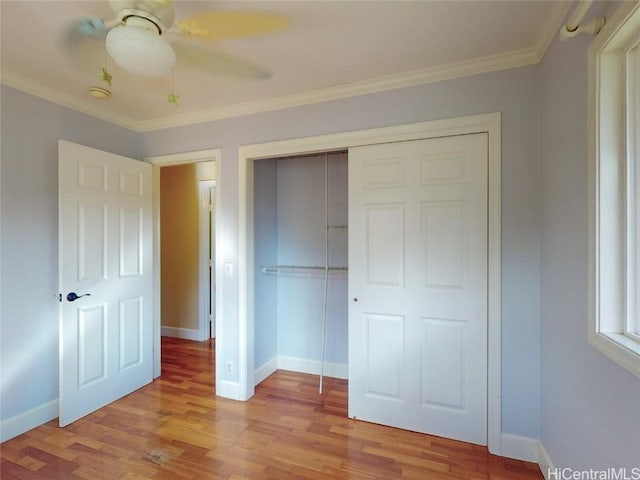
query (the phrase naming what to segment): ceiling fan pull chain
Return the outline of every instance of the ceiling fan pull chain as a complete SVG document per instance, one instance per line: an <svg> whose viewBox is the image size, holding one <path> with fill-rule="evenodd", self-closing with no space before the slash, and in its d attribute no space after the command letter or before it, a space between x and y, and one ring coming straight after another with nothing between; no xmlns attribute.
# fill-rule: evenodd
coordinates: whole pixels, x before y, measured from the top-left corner
<svg viewBox="0 0 640 480"><path fill-rule="evenodd" d="M112 76L108 71L107 69L108 53L105 47L104 54L104 66L101 70L101 80L109 86L113 85L112 84Z"/></svg>
<svg viewBox="0 0 640 480"><path fill-rule="evenodd" d="M167 101L169 104L173 104L177 107L178 106L179 98L181 98L177 95L175 95L175 68L173 68L171 74L171 91L172 92L167 95Z"/></svg>
<svg viewBox="0 0 640 480"><path fill-rule="evenodd" d="M102 68L101 71L101 80L111 87L112 83L112 75L107 72L106 68Z"/></svg>

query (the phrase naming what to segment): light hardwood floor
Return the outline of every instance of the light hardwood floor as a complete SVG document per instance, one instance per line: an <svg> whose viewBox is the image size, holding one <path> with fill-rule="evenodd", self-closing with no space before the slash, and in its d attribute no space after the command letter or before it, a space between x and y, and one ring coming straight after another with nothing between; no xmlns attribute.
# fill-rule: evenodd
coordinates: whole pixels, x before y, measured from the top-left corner
<svg viewBox="0 0 640 480"><path fill-rule="evenodd" d="M0 445L0 476L2 480L25 479L300 479L473 479L522 480L543 478L537 465L490 455L484 447L347 419L347 384L345 380L326 379L322 398L317 394L317 376L278 371L257 387L255 397L244 403L214 397L214 343L162 338L163 374L157 381L61 430L53 421Z"/></svg>

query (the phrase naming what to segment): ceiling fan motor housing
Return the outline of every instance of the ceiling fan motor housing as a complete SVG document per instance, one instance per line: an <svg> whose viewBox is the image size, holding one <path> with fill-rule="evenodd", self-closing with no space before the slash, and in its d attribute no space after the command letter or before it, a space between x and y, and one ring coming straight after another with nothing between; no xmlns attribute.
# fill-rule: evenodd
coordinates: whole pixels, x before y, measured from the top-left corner
<svg viewBox="0 0 640 480"><path fill-rule="evenodd" d="M145 29L161 35L163 31L162 27L151 19L132 14L133 15L126 16L123 20L123 25L130 27L137 27Z"/></svg>
<svg viewBox="0 0 640 480"><path fill-rule="evenodd" d="M155 24L159 30L161 34L168 30L173 25L175 18L174 12L170 2L166 2L145 0L110 0L109 2L119 22L125 25L130 17L144 18Z"/></svg>
<svg viewBox="0 0 640 480"><path fill-rule="evenodd" d="M133 74L149 78L159 78L169 73L175 64L176 60L175 54L171 46L161 36L164 25L157 18L135 10L127 10L124 14L122 19L123 23L109 31L106 38L106 47L109 54L121 69Z"/></svg>

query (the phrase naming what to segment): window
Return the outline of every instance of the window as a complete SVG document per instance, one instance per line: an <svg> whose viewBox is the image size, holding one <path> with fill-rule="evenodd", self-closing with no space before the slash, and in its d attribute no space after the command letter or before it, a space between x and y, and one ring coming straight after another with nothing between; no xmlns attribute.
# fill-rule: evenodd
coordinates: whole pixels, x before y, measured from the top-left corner
<svg viewBox="0 0 640 480"><path fill-rule="evenodd" d="M589 128L591 135L589 150L589 202L590 222L589 241L590 245L589 290L590 305L589 343L634 374L640 377L640 4L636 2L624 2L594 41L589 51L590 108L589 113Z"/></svg>

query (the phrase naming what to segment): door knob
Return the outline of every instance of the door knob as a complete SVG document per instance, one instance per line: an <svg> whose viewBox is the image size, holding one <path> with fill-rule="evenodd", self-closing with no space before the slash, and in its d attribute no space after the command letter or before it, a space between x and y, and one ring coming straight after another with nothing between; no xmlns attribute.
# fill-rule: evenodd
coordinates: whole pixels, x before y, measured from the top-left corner
<svg viewBox="0 0 640 480"><path fill-rule="evenodd" d="M86 296L90 296L91 294L89 293L81 295L77 295L75 292L71 292L66 295L66 299L70 302L72 302L82 297Z"/></svg>

